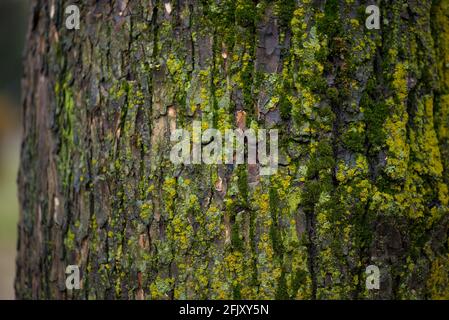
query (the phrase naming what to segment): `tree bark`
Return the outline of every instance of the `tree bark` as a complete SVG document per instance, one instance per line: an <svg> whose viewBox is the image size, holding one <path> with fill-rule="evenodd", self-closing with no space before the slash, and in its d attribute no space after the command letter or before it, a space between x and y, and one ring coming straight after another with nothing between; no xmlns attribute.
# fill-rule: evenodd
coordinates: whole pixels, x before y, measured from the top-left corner
<svg viewBox="0 0 449 320"><path fill-rule="evenodd" d="M368 30L365 26L367 1L225 0L157 0L77 1L81 14L81 29L66 30L64 8L73 2L34 0L32 4L23 83L23 139L19 179L20 214L16 286L17 298L76 299L427 299L449 298L448 199L449 161L449 1L376 1L382 12L381 30ZM275 128L279 130L280 169L273 176L260 176L258 165L175 165L170 162L170 134L176 128L189 128L194 120L202 121L203 128ZM82 277L81 290L65 290L66 266L79 265ZM381 270L380 290L367 290L365 269L372 264Z"/></svg>

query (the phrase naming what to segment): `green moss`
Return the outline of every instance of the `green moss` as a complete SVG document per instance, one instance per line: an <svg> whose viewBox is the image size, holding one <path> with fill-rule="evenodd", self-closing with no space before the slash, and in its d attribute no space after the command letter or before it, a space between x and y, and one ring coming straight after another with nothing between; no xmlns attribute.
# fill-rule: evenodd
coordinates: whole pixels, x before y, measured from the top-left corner
<svg viewBox="0 0 449 320"><path fill-rule="evenodd" d="M340 13L340 6L338 0L331 0L326 2L324 8L324 13L323 18L317 21L317 26L320 33L330 36L341 32L341 25L340 20L341 22L339 11Z"/></svg>
<svg viewBox="0 0 449 320"><path fill-rule="evenodd" d="M235 21L240 25L244 27L252 26L255 22L257 17L257 13L256 6L254 2L255 1L245 0L236 0L235 13Z"/></svg>
<svg viewBox="0 0 449 320"><path fill-rule="evenodd" d="M281 234L279 230L279 223L278 225L279 217L279 197L275 188L270 188L269 193L269 203L272 222L270 226L270 235L274 252L276 256L282 260L283 250L282 242L282 238Z"/></svg>
<svg viewBox="0 0 449 320"><path fill-rule="evenodd" d="M293 0L277 0L276 2L275 0L274 11L279 21L279 24L281 28L286 29L290 27L290 23L293 17L293 13L296 7L296 2Z"/></svg>
<svg viewBox="0 0 449 320"><path fill-rule="evenodd" d="M238 188L240 196L244 205L248 204L247 203L248 196L249 192L248 187L248 173L246 165L239 165L238 170L237 168L238 184Z"/></svg>
<svg viewBox="0 0 449 320"><path fill-rule="evenodd" d="M383 128L383 126L387 117L388 107L385 103L380 102L376 102L373 97L370 96L366 93L364 93L360 102L362 110L364 114L364 118L366 125L366 135L368 140L371 145L371 153L378 152L383 145L385 145L386 138L386 134Z"/></svg>
<svg viewBox="0 0 449 320"><path fill-rule="evenodd" d="M282 272L277 286L275 297L275 299L280 300L288 300L290 297L288 291L286 279L285 274L286 273Z"/></svg>
<svg viewBox="0 0 449 320"><path fill-rule="evenodd" d="M68 187L70 185L72 177L71 156L73 154L75 146L75 128L74 128L76 120L75 115L75 103L73 93L70 84L72 80L72 75L67 75L62 82L55 85L55 91L56 99L59 111L59 118L58 124L61 129L61 148L58 154L59 161L58 162L58 170L62 179L62 183L64 187Z"/></svg>
<svg viewBox="0 0 449 320"><path fill-rule="evenodd" d="M435 259L432 264L431 269L431 273L427 283L427 286L430 294L430 298L436 300L445 300L449 299L449 293L447 289L449 285L449 275L447 271L449 268L449 256L442 256Z"/></svg>
<svg viewBox="0 0 449 320"><path fill-rule="evenodd" d="M64 241L64 243L65 247L69 250L74 250L75 248L75 234L73 231L69 229L66 234Z"/></svg>
<svg viewBox="0 0 449 320"><path fill-rule="evenodd" d="M365 149L365 142L366 140L364 127L362 123L356 123L358 124L353 124L349 126L349 128L343 135L343 142L348 149L354 152L363 152Z"/></svg>

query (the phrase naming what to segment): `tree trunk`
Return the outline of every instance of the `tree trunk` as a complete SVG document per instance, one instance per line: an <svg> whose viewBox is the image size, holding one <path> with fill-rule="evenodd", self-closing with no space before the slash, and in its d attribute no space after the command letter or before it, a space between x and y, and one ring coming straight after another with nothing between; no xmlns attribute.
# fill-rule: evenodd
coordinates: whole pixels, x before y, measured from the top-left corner
<svg viewBox="0 0 449 320"><path fill-rule="evenodd" d="M77 1L81 12L80 30L65 29L65 8L74 1L34 1L32 5L23 84L23 141L19 179L20 215L16 287L17 298L98 299L422 299L449 298L448 199L449 165L449 1L378 1L382 16L380 30L365 28L367 1L319 0L288 0L266 1L242 0L157 0ZM170 160L170 135L175 128L189 128L194 120L201 121L204 128L275 128L279 130L279 170L271 176L261 176L257 165L174 165ZM77 265L81 271L81 290L66 290L66 266ZM367 266L376 265L381 271L380 290L369 290L365 284Z"/></svg>

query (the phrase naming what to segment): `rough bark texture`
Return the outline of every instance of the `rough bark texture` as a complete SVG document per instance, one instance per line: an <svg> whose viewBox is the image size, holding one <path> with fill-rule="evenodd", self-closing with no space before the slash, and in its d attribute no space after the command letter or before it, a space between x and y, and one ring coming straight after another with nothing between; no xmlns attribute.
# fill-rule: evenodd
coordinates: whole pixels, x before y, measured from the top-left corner
<svg viewBox="0 0 449 320"><path fill-rule="evenodd" d="M119 299L153 299L280 298L284 299L449 298L448 220L449 141L449 0L377 1L382 13L381 31L365 29L365 7L373 2L353 0L288 0L266 1L240 0L155 0L77 1L81 11L81 30L66 30L64 8L74 1L34 0L31 9L30 29L25 60L23 127L24 136L19 179L20 212L16 289L17 298ZM193 120L201 120L204 128L276 128L280 130L280 168L274 176L259 176L257 166L207 165L175 166L169 161L170 133L177 127L189 128ZM65 290L65 266L79 265L82 272L82 290ZM372 263L381 269L381 289L368 291L365 286L365 268Z"/></svg>

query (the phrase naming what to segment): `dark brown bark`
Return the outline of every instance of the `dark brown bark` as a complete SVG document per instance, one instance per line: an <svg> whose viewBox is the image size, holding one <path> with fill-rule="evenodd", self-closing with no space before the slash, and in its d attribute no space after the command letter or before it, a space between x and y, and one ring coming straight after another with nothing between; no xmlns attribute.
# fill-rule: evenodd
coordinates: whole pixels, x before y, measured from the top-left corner
<svg viewBox="0 0 449 320"><path fill-rule="evenodd" d="M261 1L131 0L78 2L81 10L81 30L67 30L64 26L66 1L37 1L33 1L25 61L23 125L24 136L19 179L20 215L16 289L17 298L100 299L165 299L274 298L285 299L448 298L448 222L449 22L448 1L378 1L383 15L381 30L366 30L365 1ZM257 166L207 165L174 166L169 160L170 134L177 126L187 128L195 120L201 120L205 126L220 128L243 126L280 129L280 168L274 176L260 176ZM78 264L82 272L82 290L65 290L65 267ZM365 289L365 267L376 264L381 270L381 290Z"/></svg>

